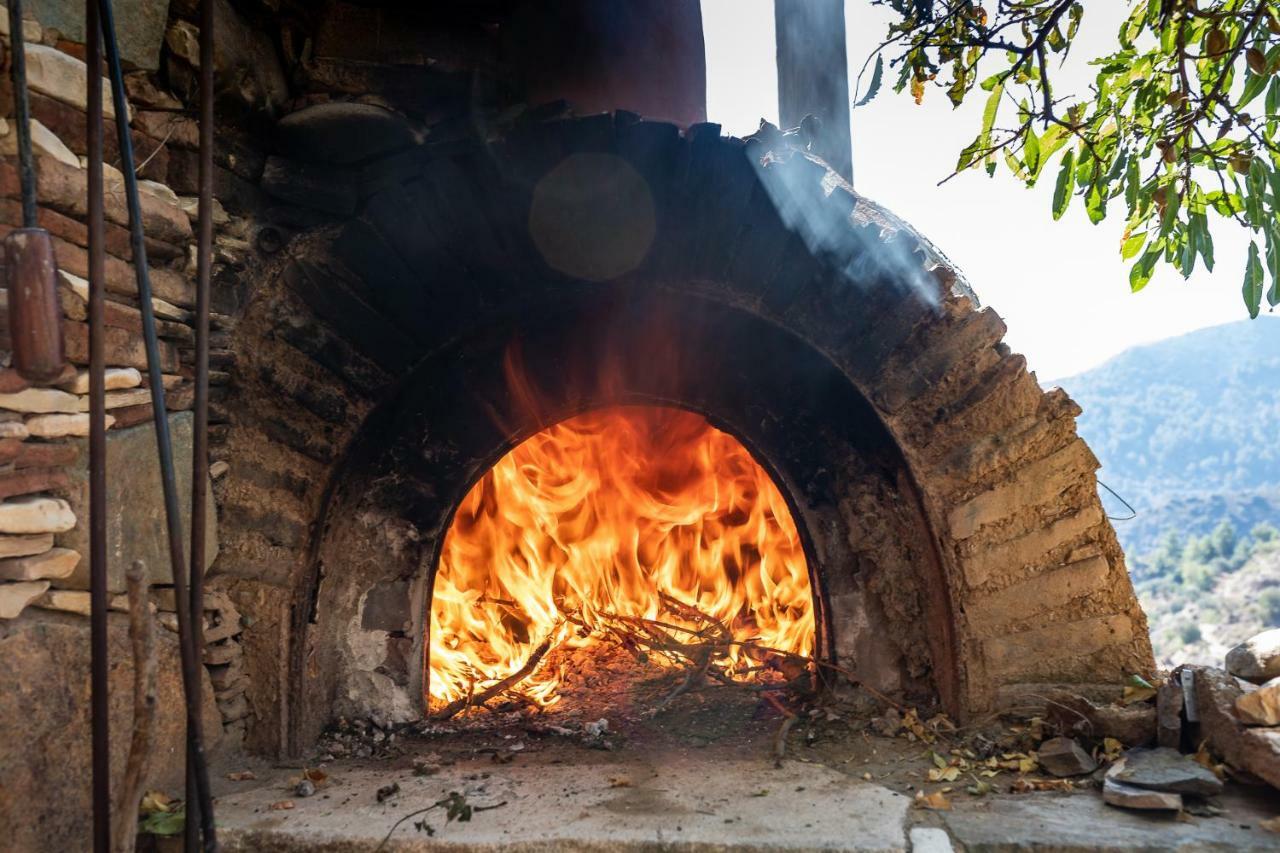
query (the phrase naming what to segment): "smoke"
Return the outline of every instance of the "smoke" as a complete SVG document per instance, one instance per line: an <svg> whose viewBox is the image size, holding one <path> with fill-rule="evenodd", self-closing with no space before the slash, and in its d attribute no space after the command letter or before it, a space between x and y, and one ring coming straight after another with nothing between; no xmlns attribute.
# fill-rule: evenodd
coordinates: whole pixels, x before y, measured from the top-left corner
<svg viewBox="0 0 1280 853"><path fill-rule="evenodd" d="M782 145L770 150L752 141L747 153L782 222L802 239L811 253L839 272L850 285L866 290L878 287L894 287L910 294L937 309L951 277L960 278L950 263L927 240L899 218L861 196L822 161L804 151ZM957 281L960 291L968 291L967 285ZM943 276L935 274L942 267Z"/></svg>

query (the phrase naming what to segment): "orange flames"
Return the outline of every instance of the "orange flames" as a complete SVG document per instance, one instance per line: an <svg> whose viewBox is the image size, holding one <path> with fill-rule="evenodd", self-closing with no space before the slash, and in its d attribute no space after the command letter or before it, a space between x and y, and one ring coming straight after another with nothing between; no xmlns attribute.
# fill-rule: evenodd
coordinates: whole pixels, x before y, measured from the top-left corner
<svg viewBox="0 0 1280 853"><path fill-rule="evenodd" d="M431 604L428 701L432 710L467 696L519 671L541 645L587 648L601 641L602 618L637 617L697 629L662 600L666 595L717 619L737 640L807 656L814 652L813 599L802 545L786 503L773 481L738 441L695 414L670 408L622 407L577 416L534 435L503 457L464 497L444 541ZM555 704L562 673L547 657L518 685L521 692L544 705ZM726 660L729 674L745 661L745 649L730 646Z"/></svg>

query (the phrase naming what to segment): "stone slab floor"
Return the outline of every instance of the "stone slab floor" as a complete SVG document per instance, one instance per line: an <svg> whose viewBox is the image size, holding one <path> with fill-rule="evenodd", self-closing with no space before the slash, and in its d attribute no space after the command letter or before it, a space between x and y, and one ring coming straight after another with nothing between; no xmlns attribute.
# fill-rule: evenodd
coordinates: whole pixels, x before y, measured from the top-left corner
<svg viewBox="0 0 1280 853"><path fill-rule="evenodd" d="M316 793L303 799L294 792L301 768L262 768L253 782L219 783L218 820L227 851L451 851L813 850L914 851L1247 851L1280 850L1280 836L1260 828L1258 822L1280 813L1280 800L1273 792L1231 786L1220 801L1225 813L1217 817L1182 817L1126 812L1104 805L1097 790L954 798L952 812L916 808L910 794L819 763L789 759L781 762L708 748L616 754L552 751L504 765L488 755L457 761L427 776L415 775L411 755L396 761L353 760L330 763ZM475 810L468 821L447 821L444 806L405 817L448 796L458 791ZM400 790L379 802L379 790L395 783Z"/></svg>

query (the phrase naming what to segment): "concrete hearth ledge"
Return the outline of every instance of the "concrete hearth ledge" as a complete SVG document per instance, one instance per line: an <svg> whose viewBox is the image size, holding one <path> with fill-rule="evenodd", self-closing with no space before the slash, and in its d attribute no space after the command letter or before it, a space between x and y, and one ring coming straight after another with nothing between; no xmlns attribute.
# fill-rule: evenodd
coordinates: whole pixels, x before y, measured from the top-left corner
<svg viewBox="0 0 1280 853"><path fill-rule="evenodd" d="M327 764L328 781L312 797L300 798L293 791L300 769L261 770L258 780L236 783L217 777L218 820L225 853L368 853L377 849L396 821L458 790L475 808L506 802L501 808L474 813L472 821L447 823L442 808L405 819L382 850L391 853L422 851L629 853L633 851L866 851L1051 853L1193 851L1280 851L1280 837L1260 824L1280 812L1280 795L1268 788L1233 785L1213 801L1223 812L1217 817L1133 812L1104 805L1098 790L952 797L953 811L916 809L907 794L816 763L788 760L779 769L769 760L712 755L711 749L654 750L643 756L600 752L564 759L525 750L515 764L496 764L487 757L465 760L425 777L413 775L408 759ZM395 782L400 792L379 804L376 791ZM413 826L420 819L432 826L434 836Z"/></svg>
<svg viewBox="0 0 1280 853"><path fill-rule="evenodd" d="M475 814L471 822L447 824L441 808L402 823L385 849L389 851L623 851L646 850L712 851L725 850L794 851L811 850L902 851L908 849L906 826L911 799L881 786L859 781L819 765L788 761L779 769L764 761L711 762L665 757L660 766L639 761L599 765L499 766L474 763L422 778L380 769L334 770L334 784L321 795L299 800L277 784L218 798L218 820L226 853L302 851L373 851L398 818L458 790L476 807L506 801L505 807ZM400 794L377 805L375 790L394 781L402 786ZM434 837L413 827L417 819L425 819L435 830ZM292 799L292 810L270 810L271 803Z"/></svg>

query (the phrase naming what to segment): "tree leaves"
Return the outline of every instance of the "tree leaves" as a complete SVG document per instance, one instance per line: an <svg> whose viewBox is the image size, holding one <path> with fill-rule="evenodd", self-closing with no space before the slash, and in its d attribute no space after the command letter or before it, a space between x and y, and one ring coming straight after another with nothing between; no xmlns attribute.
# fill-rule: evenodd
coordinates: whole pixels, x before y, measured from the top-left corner
<svg viewBox="0 0 1280 853"><path fill-rule="evenodd" d="M891 26L888 45L900 45L906 52L889 62L900 65L899 92L908 85L919 102L930 85L940 86L957 105L978 87L988 92L977 137L959 155L957 172L981 166L992 176L1003 162L1011 175L1031 187L1063 146L1070 145L1059 164L1050 212L1057 221L1077 198L1094 225L1105 221L1111 200L1123 197L1126 213L1120 254L1131 263L1130 289L1145 288L1161 261L1189 277L1201 260L1210 273L1215 267L1214 230L1225 223L1251 231L1252 246L1244 290L1245 304L1252 316L1259 312L1264 287L1269 305L1280 304L1280 23L1273 0L1200 0L1196 3L1134 0L1110 54L1092 60L1097 75L1087 92L1068 94L1053 87L1053 54L1064 55L1079 32L1085 5L1078 0L1023 0L1010 4L989 4L983 22L976 25L972 4L937 0L891 0L901 19Z"/></svg>
<svg viewBox="0 0 1280 853"><path fill-rule="evenodd" d="M857 101L852 105L854 109L864 106L877 96L883 81L883 54L877 54L873 72L868 91Z"/></svg>
<svg viewBox="0 0 1280 853"><path fill-rule="evenodd" d="M1064 156L1055 186L1053 201L1053 219L1059 220L1065 212L1071 200L1075 162L1075 150L1069 150Z"/></svg>
<svg viewBox="0 0 1280 853"><path fill-rule="evenodd" d="M1242 291L1245 303L1251 318L1256 318L1259 314L1263 290L1264 274L1256 242L1250 241Z"/></svg>

